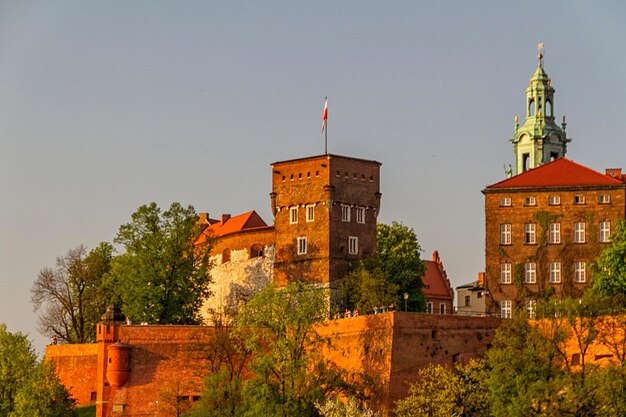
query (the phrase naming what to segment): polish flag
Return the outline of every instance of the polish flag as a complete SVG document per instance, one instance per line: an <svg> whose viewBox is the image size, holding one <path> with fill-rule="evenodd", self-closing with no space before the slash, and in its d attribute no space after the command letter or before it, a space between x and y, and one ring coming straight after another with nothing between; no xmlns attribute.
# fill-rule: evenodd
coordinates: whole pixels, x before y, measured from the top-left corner
<svg viewBox="0 0 626 417"><path fill-rule="evenodd" d="M326 126L328 115L328 109L327 96L325 99L325 103L322 118L322 132L324 132Z"/></svg>

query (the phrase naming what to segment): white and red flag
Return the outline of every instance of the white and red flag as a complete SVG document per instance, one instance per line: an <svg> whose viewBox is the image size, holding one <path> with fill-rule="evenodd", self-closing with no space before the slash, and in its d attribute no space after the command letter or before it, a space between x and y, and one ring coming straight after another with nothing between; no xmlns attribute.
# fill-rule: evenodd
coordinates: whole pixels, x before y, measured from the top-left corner
<svg viewBox="0 0 626 417"><path fill-rule="evenodd" d="M328 103L327 96L325 99L325 103L322 118L322 131L323 133L326 127L328 115Z"/></svg>

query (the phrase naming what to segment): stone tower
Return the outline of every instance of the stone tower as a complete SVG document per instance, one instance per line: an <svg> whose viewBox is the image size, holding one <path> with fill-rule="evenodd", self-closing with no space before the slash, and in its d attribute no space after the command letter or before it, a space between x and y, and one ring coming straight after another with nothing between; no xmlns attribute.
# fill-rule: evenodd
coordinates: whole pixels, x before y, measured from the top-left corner
<svg viewBox="0 0 626 417"><path fill-rule="evenodd" d="M276 236L275 247L274 281L280 285L300 280L332 288L337 288L337 282L347 274L350 261L372 257L376 250L376 227L381 197L379 181L380 166L379 162L329 154L272 163L272 185L271 202Z"/></svg>
<svg viewBox="0 0 626 417"><path fill-rule="evenodd" d="M572 140L566 137L565 129L566 125L564 116L561 128L555 123L554 108L554 89L551 85L551 81L543 67L542 45L540 44L538 59L538 68L530 80L530 84L526 91L526 116L524 125L520 127L516 116L515 121L515 135L511 141L514 146L514 152L516 156L516 175L545 163L565 156L567 148L567 143Z"/></svg>

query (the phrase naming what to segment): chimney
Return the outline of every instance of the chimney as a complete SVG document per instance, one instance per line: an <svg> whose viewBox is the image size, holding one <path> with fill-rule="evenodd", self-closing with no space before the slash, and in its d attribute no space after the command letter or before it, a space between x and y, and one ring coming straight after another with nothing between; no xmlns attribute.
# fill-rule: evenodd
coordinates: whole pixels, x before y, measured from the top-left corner
<svg viewBox="0 0 626 417"><path fill-rule="evenodd" d="M605 170L605 174L610 177L615 178L621 179L622 175L622 169L620 168L608 168Z"/></svg>
<svg viewBox="0 0 626 417"><path fill-rule="evenodd" d="M198 221L200 224L205 225L209 224L209 213L200 213L198 214L199 218Z"/></svg>
<svg viewBox="0 0 626 417"><path fill-rule="evenodd" d="M479 272L478 274L478 278L477 283L478 281L478 286L482 286L481 287L485 284L484 283L485 272Z"/></svg>
<svg viewBox="0 0 626 417"><path fill-rule="evenodd" d="M434 250L432 256L432 261L433 261L438 264L441 265L441 260L437 250Z"/></svg>
<svg viewBox="0 0 626 417"><path fill-rule="evenodd" d="M222 226L229 218L230 220L231 215L229 214L222 214L221 217L221 222Z"/></svg>

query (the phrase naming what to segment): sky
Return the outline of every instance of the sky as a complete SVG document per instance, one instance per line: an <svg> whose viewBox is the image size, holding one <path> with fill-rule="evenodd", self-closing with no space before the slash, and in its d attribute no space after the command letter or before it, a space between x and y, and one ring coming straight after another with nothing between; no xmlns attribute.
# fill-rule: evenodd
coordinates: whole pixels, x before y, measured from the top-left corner
<svg viewBox="0 0 626 417"><path fill-rule="evenodd" d="M48 340L37 332L30 291L40 269L54 265L56 257L81 244L90 249L115 237L118 229L140 205L155 201L162 209L177 201L215 217L256 210L269 225L274 221L270 212L271 162L324 154L321 118L325 95L329 102L328 149L330 153L380 161L382 202L379 222L400 221L415 230L427 260L438 249L453 287L473 281L484 268L484 197L480 190L505 178L504 165L515 163L511 139L516 114L523 122L526 87L537 66L537 43L544 43L544 67L556 89L554 109L558 121L567 115L568 158L602 172L608 167L626 167L626 2L540 1L509 2L483 1L378 1L360 0L301 2L287 1L141 1L125 2L0 0L0 323L30 336L40 353Z"/></svg>

